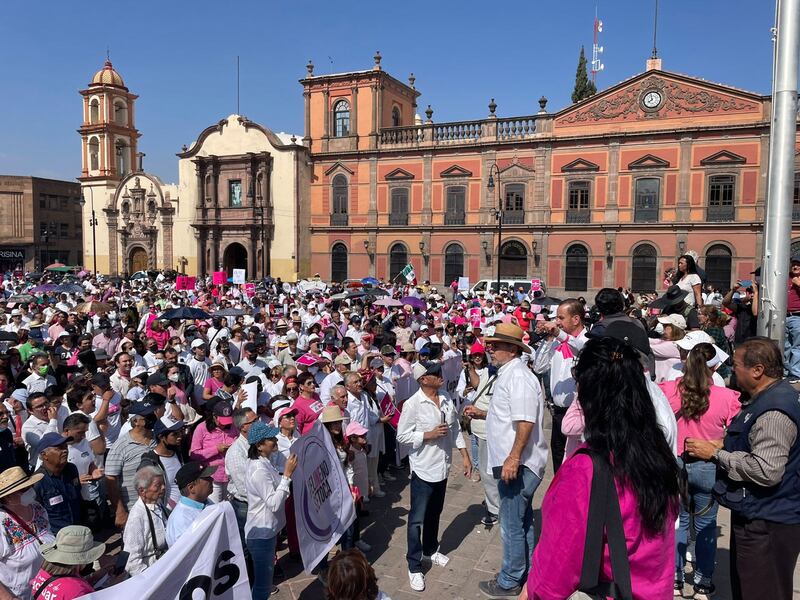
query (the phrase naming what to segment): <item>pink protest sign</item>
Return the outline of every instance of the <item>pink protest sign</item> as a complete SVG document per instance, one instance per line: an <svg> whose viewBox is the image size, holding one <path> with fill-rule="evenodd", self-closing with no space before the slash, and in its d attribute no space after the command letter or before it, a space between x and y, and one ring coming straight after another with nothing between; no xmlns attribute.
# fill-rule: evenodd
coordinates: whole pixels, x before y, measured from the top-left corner
<svg viewBox="0 0 800 600"><path fill-rule="evenodd" d="M224 271L218 271L213 273L212 280L213 285L223 285L227 283L227 273Z"/></svg>
<svg viewBox="0 0 800 600"><path fill-rule="evenodd" d="M248 297L252 297L254 296L256 292L255 288L255 284L251 283L247 283L244 288L245 292Z"/></svg>
<svg viewBox="0 0 800 600"><path fill-rule="evenodd" d="M386 416L391 416L389 424L396 429L400 419L401 414L401 410L393 405L391 396L386 393L380 403L381 412Z"/></svg>
<svg viewBox="0 0 800 600"><path fill-rule="evenodd" d="M531 282L531 286L530 291L533 292L541 291L541 280L539 279L532 279Z"/></svg>

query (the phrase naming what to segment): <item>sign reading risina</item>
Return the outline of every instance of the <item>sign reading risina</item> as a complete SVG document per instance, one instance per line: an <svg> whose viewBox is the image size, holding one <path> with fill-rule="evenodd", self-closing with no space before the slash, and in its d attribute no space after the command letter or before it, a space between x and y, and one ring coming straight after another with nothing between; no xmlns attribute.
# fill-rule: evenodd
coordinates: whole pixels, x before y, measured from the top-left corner
<svg viewBox="0 0 800 600"><path fill-rule="evenodd" d="M25 250L21 248L17 247L0 247L0 260L10 260L25 261Z"/></svg>

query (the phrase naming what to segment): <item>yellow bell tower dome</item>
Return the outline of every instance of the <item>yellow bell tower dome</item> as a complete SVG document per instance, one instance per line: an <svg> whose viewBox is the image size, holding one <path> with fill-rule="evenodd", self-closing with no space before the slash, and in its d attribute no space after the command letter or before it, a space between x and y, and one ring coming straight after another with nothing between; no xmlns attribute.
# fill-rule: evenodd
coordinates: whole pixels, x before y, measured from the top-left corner
<svg viewBox="0 0 800 600"><path fill-rule="evenodd" d="M91 86L105 85L119 87L127 90L127 89L121 76L113 67L112 62L108 59L104 62L104 67L95 74L90 85Z"/></svg>

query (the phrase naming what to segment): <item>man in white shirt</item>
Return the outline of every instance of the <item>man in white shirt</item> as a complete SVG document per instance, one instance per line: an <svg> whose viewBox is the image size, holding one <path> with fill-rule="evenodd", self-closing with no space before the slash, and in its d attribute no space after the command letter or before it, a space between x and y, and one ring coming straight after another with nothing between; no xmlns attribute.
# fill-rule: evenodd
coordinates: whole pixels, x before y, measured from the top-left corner
<svg viewBox="0 0 800 600"><path fill-rule="evenodd" d="M126 352L120 352L115 355L114 359L116 366L116 370L110 377L111 387L123 397L127 397L128 390L130 386L131 370L133 366L134 362L133 358Z"/></svg>
<svg viewBox="0 0 800 600"><path fill-rule="evenodd" d="M445 566L450 559L438 551L438 536L439 520L443 506L450 467L453 446L457 447L462 457L464 473L467 478L471 477L472 463L460 430L458 415L452 400L448 395L439 391L444 382L439 364L417 365L412 373L421 389L405 402L397 431L397 442L410 445L409 457L412 475L411 484L411 502L408 520L407 547L410 587L417 592L426 589L421 560L426 559L439 566Z"/></svg>
<svg viewBox="0 0 800 600"><path fill-rule="evenodd" d="M544 409L544 399L538 379L521 360L523 352L530 353L530 348L523 343L524 330L510 323L501 323L488 331L484 342L498 370L489 407L487 413L471 405L463 413L474 418L486 418L486 436L488 443L488 465L497 481L500 504L499 516L503 535L503 563L497 578L479 583L479 589L489 597L517 597L525 583L534 540L532 499L544 475L548 451L542 428Z"/></svg>
<svg viewBox="0 0 800 600"><path fill-rule="evenodd" d="M22 383L30 393L39 392L44 392L48 387L57 385L55 378L49 374L49 357L45 354L36 354L30 359L31 369L31 373Z"/></svg>
<svg viewBox="0 0 800 600"><path fill-rule="evenodd" d="M211 364L205 353L205 343L201 338L197 338L191 342L192 357L185 363L189 368L194 380L194 388L193 393L195 402L197 406L202 405L204 401L203 396L204 385L208 377L208 368Z"/></svg>
<svg viewBox="0 0 800 600"><path fill-rule="evenodd" d="M351 359L347 354L341 353L334 360L334 371L327 375L320 386L320 399L324 407L327 406L331 398L331 391L334 386L342 383L344 375L350 371Z"/></svg>
<svg viewBox="0 0 800 600"><path fill-rule="evenodd" d="M258 376L262 374L265 368L267 368L267 364L263 359L259 358L258 349L257 345L251 341L244 345L244 358L236 365L245 372L245 377L253 375Z"/></svg>
<svg viewBox="0 0 800 600"><path fill-rule="evenodd" d="M552 415L552 428L550 444L554 473L557 471L563 461L566 444L566 437L560 429L565 413L576 397L576 388L572 373L575 358L588 340L583 322L584 308L582 303L575 299L567 299L558 306L555 321L539 321L536 330L554 337L551 342L543 341L536 354L534 365L535 372L540 375L550 370L550 389L553 402Z"/></svg>
<svg viewBox="0 0 800 600"><path fill-rule="evenodd" d="M32 470L36 468L38 455L36 450L40 440L46 433L59 432L57 415L58 408L50 404L44 393L34 392L27 395L26 406L29 416L22 426L21 436L24 441L28 454L29 465Z"/></svg>

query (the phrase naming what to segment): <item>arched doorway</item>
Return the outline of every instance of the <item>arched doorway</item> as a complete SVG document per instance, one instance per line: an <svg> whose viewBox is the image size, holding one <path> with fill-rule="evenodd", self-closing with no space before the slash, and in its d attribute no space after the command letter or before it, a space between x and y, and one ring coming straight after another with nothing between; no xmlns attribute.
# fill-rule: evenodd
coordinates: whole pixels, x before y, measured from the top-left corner
<svg viewBox="0 0 800 600"><path fill-rule="evenodd" d="M458 243L452 243L445 248L445 268L444 285L447 286L451 285L453 281L457 281L459 277L463 276L464 272L464 257L463 248Z"/></svg>
<svg viewBox="0 0 800 600"><path fill-rule="evenodd" d="M148 269L148 258L146 250L140 247L134 247L129 253L129 273L131 274Z"/></svg>
<svg viewBox="0 0 800 600"><path fill-rule="evenodd" d="M223 260L223 268L230 277L233 273L233 269L247 269L247 264L248 254L246 249L240 243L230 243L224 251Z"/></svg>
<svg viewBox="0 0 800 600"><path fill-rule="evenodd" d="M727 246L720 244L716 244L707 249L705 262L706 282L712 285L718 290L724 293L731 288L732 256L730 250Z"/></svg>
<svg viewBox="0 0 800 600"><path fill-rule="evenodd" d="M390 250L390 280L394 281L408 264L408 254L406 246L401 243L395 243ZM403 280L401 284L406 283Z"/></svg>
<svg viewBox="0 0 800 600"><path fill-rule="evenodd" d="M565 289L565 291L587 291L588 277L588 252L586 248L579 244L575 244L566 249Z"/></svg>
<svg viewBox="0 0 800 600"><path fill-rule="evenodd" d="M523 244L517 241L508 241L502 245L500 253L500 272L501 278L507 279L520 278L526 278L527 274L527 252Z"/></svg>
<svg viewBox="0 0 800 600"><path fill-rule="evenodd" d="M654 247L649 244L641 244L633 251L632 264L631 290L634 292L652 292L656 291L657 264L657 253Z"/></svg>
<svg viewBox="0 0 800 600"><path fill-rule="evenodd" d="M331 281L341 283L347 279L348 273L348 255L346 246L342 243L335 243L331 252Z"/></svg>

